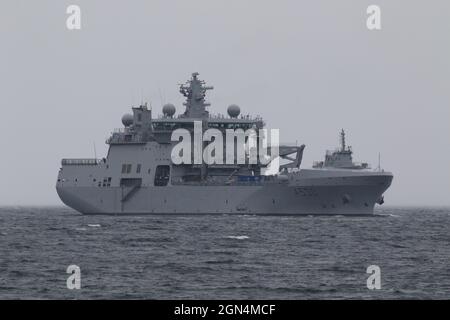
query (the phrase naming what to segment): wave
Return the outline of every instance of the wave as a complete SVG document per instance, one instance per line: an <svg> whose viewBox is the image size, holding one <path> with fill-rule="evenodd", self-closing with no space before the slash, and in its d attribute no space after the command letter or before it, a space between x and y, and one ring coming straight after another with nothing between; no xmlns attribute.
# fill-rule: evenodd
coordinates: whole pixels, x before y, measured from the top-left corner
<svg viewBox="0 0 450 320"><path fill-rule="evenodd" d="M393 214L387 214L377 213L375 214L374 215L374 216L381 217L393 217L397 218L401 216Z"/></svg>
<svg viewBox="0 0 450 320"><path fill-rule="evenodd" d="M232 259L225 259L223 260L210 260L204 262L207 264L230 264L236 262Z"/></svg>
<svg viewBox="0 0 450 320"><path fill-rule="evenodd" d="M226 236L226 238L233 239L241 240L248 239L249 237L245 235L241 235L237 236Z"/></svg>

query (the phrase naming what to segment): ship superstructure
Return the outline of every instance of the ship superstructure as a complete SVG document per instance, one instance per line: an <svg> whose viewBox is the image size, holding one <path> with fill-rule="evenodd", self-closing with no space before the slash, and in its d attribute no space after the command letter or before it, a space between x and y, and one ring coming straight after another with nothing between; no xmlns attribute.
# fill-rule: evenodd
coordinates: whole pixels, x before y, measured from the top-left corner
<svg viewBox="0 0 450 320"><path fill-rule="evenodd" d="M340 135L340 147L333 151L327 151L325 157L325 161L317 161L313 163L313 168L331 168L354 169L369 169L368 163L357 163L353 162L352 156L353 152L351 146L346 146L345 132L342 128Z"/></svg>
<svg viewBox="0 0 450 320"><path fill-rule="evenodd" d="M201 130L215 129L226 135L226 129L246 131L252 129L257 133L256 141L262 140L259 130L265 128L265 121L260 117L243 116L238 105L229 105L226 115L213 115L206 109L210 105L205 101L206 91L214 89L198 78L198 73L194 73L188 82L180 86L180 93L186 98L184 112L176 116L176 107L171 104L164 104L161 117L153 117L151 108L144 104L132 108L132 114L127 114L122 117L123 128L114 131L108 139L109 149L107 156L102 159L63 159L56 186L57 191L63 203L85 214L308 214L371 214L376 202L381 203L382 195L392 182L392 173L370 170L366 164L358 165L352 162L352 150L345 146L345 136L342 131L341 149L327 155L324 162L315 164L312 169L300 169L304 146L279 145L277 155L269 154L269 161L250 162L250 154L245 154L244 162L240 162L236 153L234 160L210 164L204 162L175 164L172 160L172 150L177 143L172 138L172 133L179 128L195 134L196 124L201 123ZM278 173L271 175L265 174L267 168L277 156L286 161L278 167ZM203 148L211 142L203 141Z"/></svg>

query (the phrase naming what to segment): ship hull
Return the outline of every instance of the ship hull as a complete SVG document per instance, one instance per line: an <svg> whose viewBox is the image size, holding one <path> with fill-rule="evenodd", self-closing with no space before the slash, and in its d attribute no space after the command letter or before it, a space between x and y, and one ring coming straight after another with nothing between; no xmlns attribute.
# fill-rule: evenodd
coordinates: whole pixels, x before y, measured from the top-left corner
<svg viewBox="0 0 450 320"><path fill-rule="evenodd" d="M84 214L102 214L111 215L142 214L249 214L280 215L369 215L373 214L375 204L379 201L385 190L391 185L392 177L391 173L354 173L350 174L340 171L302 170L300 174L291 176L285 180L260 185L206 186L178 185L170 185L163 187L148 186L139 188L129 197L124 197L125 190L120 187L99 188L92 186L65 186L61 184L57 185L57 192L63 202L70 207Z"/></svg>

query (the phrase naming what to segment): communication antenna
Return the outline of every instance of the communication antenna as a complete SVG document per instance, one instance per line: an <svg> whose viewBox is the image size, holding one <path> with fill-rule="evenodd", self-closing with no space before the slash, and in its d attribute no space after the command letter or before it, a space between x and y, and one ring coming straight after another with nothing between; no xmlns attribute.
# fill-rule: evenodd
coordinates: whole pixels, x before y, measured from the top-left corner
<svg viewBox="0 0 450 320"><path fill-rule="evenodd" d="M93 143L94 154L94 158L97 159L96 147L95 140Z"/></svg>
<svg viewBox="0 0 450 320"><path fill-rule="evenodd" d="M381 171L381 154L379 151L378 158L378 168L377 166L378 171Z"/></svg>
<svg viewBox="0 0 450 320"><path fill-rule="evenodd" d="M164 98L160 87L158 87L158 90L160 99L161 105L164 105L165 103L165 95Z"/></svg>
<svg viewBox="0 0 450 320"><path fill-rule="evenodd" d="M131 106L134 106L135 104L135 93L133 89L131 91Z"/></svg>

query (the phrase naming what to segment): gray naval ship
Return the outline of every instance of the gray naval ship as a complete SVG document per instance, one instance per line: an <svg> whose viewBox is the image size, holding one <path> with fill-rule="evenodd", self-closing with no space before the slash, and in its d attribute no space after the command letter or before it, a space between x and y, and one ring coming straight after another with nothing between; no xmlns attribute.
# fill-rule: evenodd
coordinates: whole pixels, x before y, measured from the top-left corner
<svg viewBox="0 0 450 320"><path fill-rule="evenodd" d="M229 105L228 116L211 114L205 109L210 105L204 100L207 90L214 89L198 78L198 73L194 73L188 83L180 85L180 93L186 97L185 112L175 117L175 105L164 104L162 116L152 117L152 110L145 104L132 108L133 114L127 114L122 117L123 128L114 131L106 142L109 146L108 155L102 159L63 159L57 178L56 189L61 200L68 206L84 214L221 214L350 215L373 215L375 205L384 203L383 194L391 184L394 175L379 168L373 170L365 163L359 164L352 161L352 147L346 146L344 130L341 134L341 146L337 149L326 153L324 161L316 162L308 169L300 169L302 157L305 146L279 145L278 159L283 159L278 166L277 174L267 174L268 163L244 164L231 163L225 164L174 164L171 158L171 151L176 142L171 141L171 134L175 129L182 128L193 131L195 121L201 121L203 129L214 128L223 131L228 128L239 129L264 128L265 124L262 118L241 115L238 105Z"/></svg>

